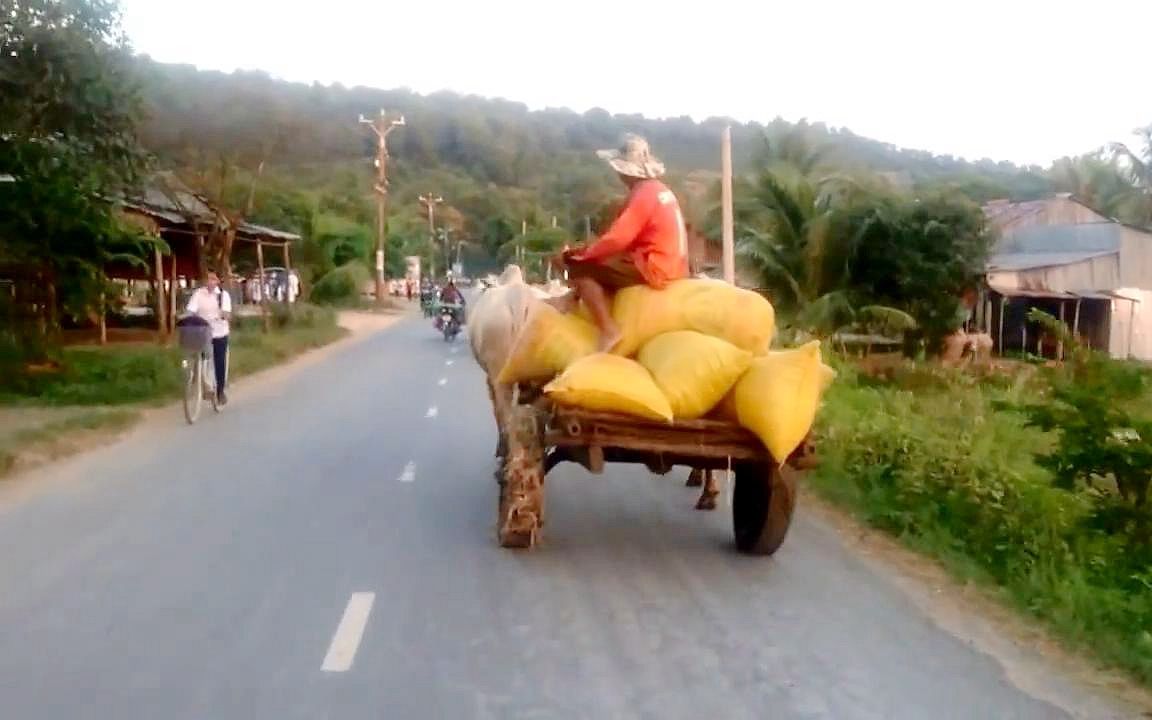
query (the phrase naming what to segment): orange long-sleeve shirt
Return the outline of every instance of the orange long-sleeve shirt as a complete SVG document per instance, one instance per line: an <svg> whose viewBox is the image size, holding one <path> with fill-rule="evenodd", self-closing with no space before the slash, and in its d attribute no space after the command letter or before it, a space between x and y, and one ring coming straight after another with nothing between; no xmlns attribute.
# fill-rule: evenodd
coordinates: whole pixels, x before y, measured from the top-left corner
<svg viewBox="0 0 1152 720"><path fill-rule="evenodd" d="M607 231L594 243L573 258L579 260L597 260L627 252L649 286L660 289L673 280L686 277L688 273L687 252L687 235L681 210L674 194L660 180L646 179L633 186L623 210Z"/></svg>

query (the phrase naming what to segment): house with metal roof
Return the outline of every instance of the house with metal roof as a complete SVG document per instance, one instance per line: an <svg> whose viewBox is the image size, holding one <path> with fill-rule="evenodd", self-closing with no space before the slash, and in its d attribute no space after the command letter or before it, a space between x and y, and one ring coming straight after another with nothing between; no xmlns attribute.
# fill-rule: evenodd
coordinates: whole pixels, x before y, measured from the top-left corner
<svg viewBox="0 0 1152 720"><path fill-rule="evenodd" d="M1094 347L1106 349L1113 356L1152 360L1152 233L1110 219L1066 193L1041 200L1019 203L995 202L984 206L985 215L998 236L986 268L984 298L977 310L977 324L991 332L999 352L1026 352L1048 356L1058 355L1061 349L1046 343L1041 328L1025 319L1031 308L1038 308L1064 320L1078 336Z"/></svg>

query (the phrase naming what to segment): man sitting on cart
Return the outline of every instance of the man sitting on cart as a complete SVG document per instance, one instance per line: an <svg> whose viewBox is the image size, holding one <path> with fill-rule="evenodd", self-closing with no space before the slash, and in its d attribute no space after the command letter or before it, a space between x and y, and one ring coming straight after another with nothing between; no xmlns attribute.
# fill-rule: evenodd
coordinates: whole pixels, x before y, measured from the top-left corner
<svg viewBox="0 0 1152 720"><path fill-rule="evenodd" d="M636 135L627 135L621 149L599 151L598 155L609 164L629 190L626 205L608 230L596 241L587 247L565 250L559 259L559 268L567 271L574 301L583 300L587 305L600 331L600 350L609 351L621 341L621 332L611 316L611 295L626 287L644 284L662 290L669 282L688 276L687 235L681 210L673 192L658 179L664 174L664 165L653 156L646 140Z"/></svg>

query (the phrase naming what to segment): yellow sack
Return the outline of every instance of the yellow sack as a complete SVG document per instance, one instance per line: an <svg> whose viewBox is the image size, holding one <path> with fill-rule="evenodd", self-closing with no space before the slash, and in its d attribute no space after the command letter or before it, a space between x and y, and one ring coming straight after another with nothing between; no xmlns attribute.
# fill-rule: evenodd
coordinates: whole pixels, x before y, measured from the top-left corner
<svg viewBox="0 0 1152 720"><path fill-rule="evenodd" d="M750 368L736 384L731 394L722 404L725 412L734 413L737 421L758 436L776 461L784 462L799 445L811 429L821 397L835 376L835 371L820 361L820 341L814 340L796 349L772 352L754 360Z"/></svg>
<svg viewBox="0 0 1152 720"><path fill-rule="evenodd" d="M497 378L497 382L503 384L518 382L551 380L575 361L596 351L599 335L597 327L575 314L564 314L552 306L542 302L534 303L531 314L515 341L509 357Z"/></svg>
<svg viewBox="0 0 1152 720"><path fill-rule="evenodd" d="M563 373L544 388L544 393L557 403L597 411L614 412L671 422L673 415L667 399L662 393L647 370L637 362L618 356L602 353L582 357L570 365Z"/></svg>
<svg viewBox="0 0 1152 720"><path fill-rule="evenodd" d="M725 340L741 349L762 355L767 352L775 331L774 309L767 299L755 292L739 288L719 280L701 279L684 279L670 283L664 290L656 290L644 285L625 288L615 295L613 315L623 334L623 340L612 352L625 356L632 356L647 342L658 335L679 330L692 330Z"/></svg>
<svg viewBox="0 0 1152 720"><path fill-rule="evenodd" d="M741 349L724 340L693 331L677 331L659 335L645 344L636 358L651 374L657 385L668 399L674 417L681 419L695 419L707 414L728 392L749 367L753 359L752 353Z"/></svg>

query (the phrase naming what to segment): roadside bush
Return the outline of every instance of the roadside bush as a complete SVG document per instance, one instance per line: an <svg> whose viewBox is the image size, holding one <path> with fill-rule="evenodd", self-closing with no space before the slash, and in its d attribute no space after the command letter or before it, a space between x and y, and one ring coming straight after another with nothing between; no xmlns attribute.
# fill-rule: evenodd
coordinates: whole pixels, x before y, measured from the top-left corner
<svg viewBox="0 0 1152 720"><path fill-rule="evenodd" d="M1054 385L1040 393L1037 376L1026 376L1009 385L966 381L957 372L934 369L921 372L911 367L882 380L844 371L827 395L816 432L821 464L810 480L819 492L857 511L867 521L940 558L960 575L1001 586L1019 607L1049 622L1062 636L1133 672L1142 681L1152 684L1152 571L1144 548L1145 516L1117 492L1101 494L1080 480L1075 490L1055 480L1067 472L1060 463L1039 462L1037 458L1067 458L1063 444L1072 440L1055 429L1051 432L1004 406L1018 406L1022 397L1045 405L1060 397Z"/></svg>
<svg viewBox="0 0 1152 720"><path fill-rule="evenodd" d="M310 299L314 302L321 304L334 305L354 303L360 298L361 290L371 278L371 274L364 264L354 261L336 268L327 273L316 281L311 290Z"/></svg>
<svg viewBox="0 0 1152 720"><path fill-rule="evenodd" d="M298 302L290 305L285 303L270 303L267 307L269 318L269 328L275 331L327 327L335 327L337 323L337 316L334 308ZM256 315L235 318L231 324L234 332L247 333L263 332L263 317Z"/></svg>
<svg viewBox="0 0 1152 720"><path fill-rule="evenodd" d="M0 374L0 403L34 403L44 405L116 405L178 397L183 390L178 350L154 345L136 346L82 347L65 348L57 354L58 367L33 371L23 370ZM342 336L344 332L337 324L335 311L329 308L299 303L290 309L283 305L270 306L272 333L263 333L261 317L237 318L233 323L230 366L233 375L238 376L264 368L308 349L326 344Z"/></svg>
<svg viewBox="0 0 1152 720"><path fill-rule="evenodd" d="M178 354L174 351L156 346L104 348L66 348L60 353L58 370L26 372L11 376L4 383L3 389L10 399L25 398L47 405L113 405L126 404L179 393L181 387Z"/></svg>

